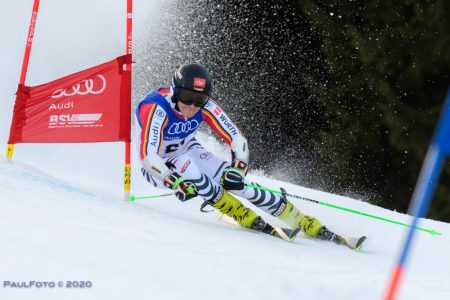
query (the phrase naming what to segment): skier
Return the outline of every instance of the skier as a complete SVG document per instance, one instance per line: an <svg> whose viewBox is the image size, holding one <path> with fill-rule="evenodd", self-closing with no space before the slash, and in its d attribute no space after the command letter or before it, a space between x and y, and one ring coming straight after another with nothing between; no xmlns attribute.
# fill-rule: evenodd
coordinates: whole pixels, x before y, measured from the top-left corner
<svg viewBox="0 0 450 300"><path fill-rule="evenodd" d="M314 217L305 215L294 206L285 196L250 187L245 184L260 186L245 179L248 171L249 153L247 141L241 132L217 103L210 98L212 90L212 81L209 72L201 65L193 63L182 65L176 70L170 87L163 87L153 91L139 101L136 111L136 138L142 166L141 171L146 180L156 187L173 189L179 200L184 201L200 196L208 204L237 221L241 226L271 234L274 229L252 210L244 206L234 195L245 198L264 211L280 219L292 228L299 228L308 236L341 243L340 237L330 231ZM193 136L203 121L230 146L232 159L227 162L205 149Z"/></svg>

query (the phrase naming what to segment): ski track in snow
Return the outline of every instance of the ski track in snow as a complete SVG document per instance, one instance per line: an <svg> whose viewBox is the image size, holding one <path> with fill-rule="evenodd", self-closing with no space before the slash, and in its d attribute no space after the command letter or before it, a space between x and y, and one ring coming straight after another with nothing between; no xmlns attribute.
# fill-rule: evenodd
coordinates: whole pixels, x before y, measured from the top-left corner
<svg viewBox="0 0 450 300"><path fill-rule="evenodd" d="M0 205L0 299L118 299L126 297L132 299L243 299L249 297L257 299L295 299L306 297L313 299L352 299L356 298L381 299L405 230L401 227L297 200L291 200L303 210L317 216L333 230L343 233L368 236L368 240L359 254L341 246L302 237L290 244L268 236L241 229L217 220L214 213L199 213L200 200L196 199L183 204L173 197L129 202L59 180L23 163L15 162L11 163L2 158L0 162L0 186L2 190ZM448 279L449 224L424 219L420 226L435 229L441 232L442 236L431 236L425 233L418 233L411 261L399 299L447 299L450 295ZM363 202L307 189L290 184L252 176L253 179L269 187L286 186L289 192L316 199L325 195L329 202L362 210L366 212L407 222L411 218ZM88 289L42 288L3 288L3 281L27 282L31 280L42 281L90 280L94 286ZM280 223L260 212L274 223Z"/></svg>

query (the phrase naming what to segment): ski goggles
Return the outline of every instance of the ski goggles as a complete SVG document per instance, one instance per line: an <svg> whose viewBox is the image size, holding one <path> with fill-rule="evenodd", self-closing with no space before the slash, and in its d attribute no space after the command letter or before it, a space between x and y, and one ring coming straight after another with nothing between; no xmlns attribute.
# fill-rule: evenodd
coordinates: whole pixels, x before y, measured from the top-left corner
<svg viewBox="0 0 450 300"><path fill-rule="evenodd" d="M193 105L197 107L203 107L207 103L209 99L209 95L189 90L182 88L177 88L176 95L177 100L181 102L186 105Z"/></svg>

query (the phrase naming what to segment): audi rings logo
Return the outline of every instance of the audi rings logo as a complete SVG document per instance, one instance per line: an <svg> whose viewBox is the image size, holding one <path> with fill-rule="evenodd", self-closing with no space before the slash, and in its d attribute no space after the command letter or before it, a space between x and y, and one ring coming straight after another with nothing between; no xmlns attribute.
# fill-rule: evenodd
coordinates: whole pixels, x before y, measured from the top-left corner
<svg viewBox="0 0 450 300"><path fill-rule="evenodd" d="M190 120L192 121L182 122L172 124L168 131L169 134L174 134L187 133L196 129L199 125L198 121L196 120Z"/></svg>
<svg viewBox="0 0 450 300"><path fill-rule="evenodd" d="M101 75L95 75L101 80L95 80L92 78L86 79L76 84L70 88L66 89L61 89L57 90L52 94L51 98L57 99L64 96L68 97L76 95L81 95L81 96L85 95L92 94L96 95L102 93L106 88L106 79Z"/></svg>

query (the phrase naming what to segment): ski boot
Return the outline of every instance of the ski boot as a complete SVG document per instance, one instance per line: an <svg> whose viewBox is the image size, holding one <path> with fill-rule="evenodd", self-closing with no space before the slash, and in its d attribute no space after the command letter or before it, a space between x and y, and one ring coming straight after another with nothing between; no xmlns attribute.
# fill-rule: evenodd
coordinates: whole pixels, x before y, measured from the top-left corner
<svg viewBox="0 0 450 300"><path fill-rule="evenodd" d="M322 226L318 234L317 233L317 238L330 241L340 245L344 245L355 251L359 252L363 244L367 237L363 236L358 238L347 236L342 235L338 235L334 233L329 230L324 226Z"/></svg>
<svg viewBox="0 0 450 300"><path fill-rule="evenodd" d="M282 194L281 198L282 204L279 206L285 205L285 207L277 217L293 228L299 228L308 236L333 242L337 244L345 245L350 248L358 252L366 239L365 235L359 238L349 237L351 236L338 235L331 231L325 226L322 225L319 220L314 217L305 215L301 212L289 201L287 199L285 190L281 188Z"/></svg>
<svg viewBox="0 0 450 300"><path fill-rule="evenodd" d="M291 229L278 227L274 227L268 223L264 221L261 217L258 216L255 220L253 224L250 228L253 230L259 231L279 238L289 242L292 242L296 237L300 231L300 228Z"/></svg>
<svg viewBox="0 0 450 300"><path fill-rule="evenodd" d="M305 215L300 211L287 199L286 194L284 189L282 189L281 201L280 207L284 206L280 213L275 217L277 217L292 228L299 228L307 235L312 237L316 237L320 230L322 226L319 220L313 217Z"/></svg>
<svg viewBox="0 0 450 300"><path fill-rule="evenodd" d="M327 240L333 242L337 244L345 244L345 242L343 239L343 238L329 230L326 226L322 226L319 231L316 237L319 239L323 240Z"/></svg>
<svg viewBox="0 0 450 300"><path fill-rule="evenodd" d="M209 200L208 204L217 209L222 213L232 218L240 225L244 227L250 228L254 225L255 221L258 217L255 212L250 209L246 207L237 199L231 195L231 194L224 190L222 197L216 202L210 201Z"/></svg>
<svg viewBox="0 0 450 300"><path fill-rule="evenodd" d="M301 230L299 228L291 229L286 228L274 227L267 223L263 219L250 209L246 207L237 199L226 191L224 189L224 193L220 199L215 203L209 200L208 204L217 209L222 213L232 219L241 226L260 232L274 236L289 242L292 242Z"/></svg>

